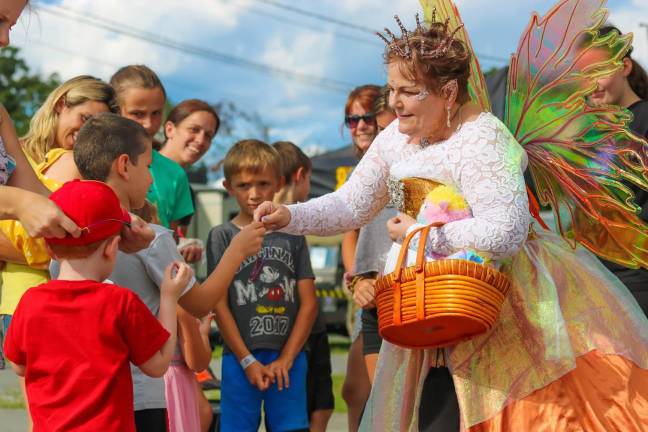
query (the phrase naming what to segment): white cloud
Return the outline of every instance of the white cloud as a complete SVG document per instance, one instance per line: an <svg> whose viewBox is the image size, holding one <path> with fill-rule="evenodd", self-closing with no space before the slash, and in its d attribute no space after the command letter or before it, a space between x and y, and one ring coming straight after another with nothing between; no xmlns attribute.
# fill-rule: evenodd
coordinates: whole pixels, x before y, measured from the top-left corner
<svg viewBox="0 0 648 432"><path fill-rule="evenodd" d="M307 126L289 127L282 127L272 128L270 131L271 141L283 140L290 141L303 148L309 145L309 138L313 133L315 128L311 125L305 125Z"/></svg>
<svg viewBox="0 0 648 432"><path fill-rule="evenodd" d="M418 0L393 0L383 3L373 0L337 0L329 2L333 5L328 6L328 11L339 11L343 13L334 14L344 20L356 23L361 25L374 27L381 30L388 22L384 22L385 18L389 19L389 25L393 22L392 15L397 14L413 18L415 13L420 11L421 7Z"/></svg>
<svg viewBox="0 0 648 432"><path fill-rule="evenodd" d="M634 50L632 56L644 66L644 68L648 68L648 28L641 27L640 23L648 24L648 3L644 0L633 0L629 5L613 9L610 14L609 21L618 27L623 33L631 32L634 34L633 43Z"/></svg>
<svg viewBox="0 0 648 432"><path fill-rule="evenodd" d="M302 148L303 152L309 157L312 157L325 153L329 151L329 149L317 144L313 144Z"/></svg>
<svg viewBox="0 0 648 432"><path fill-rule="evenodd" d="M307 31L296 32L276 33L266 42L264 50L260 57L263 63L274 65L293 72L297 73L324 77L330 64L334 61L331 51L334 40L332 33L319 33ZM303 89L295 86L291 83L284 82L284 91L288 99L295 99L303 93Z"/></svg>
<svg viewBox="0 0 648 432"><path fill-rule="evenodd" d="M157 0L153 3L147 0L113 0L107 1L85 0L63 0L52 9L64 15L68 10L87 15L79 21L48 12L48 5L31 13L24 13L21 19L23 25L17 26L13 36L19 42L14 45L24 48L24 54L30 65L47 73L58 71L64 79L81 74L94 74L108 79L112 65L122 65L145 62L161 75L171 74L186 64L188 56L126 35L88 24L89 16L97 16L123 25L122 30L134 29L139 32L146 32L195 45L197 41L201 44L218 45L218 36L236 27L241 10L232 3L209 0L194 0L183 2L181 8L176 0Z"/></svg>
<svg viewBox="0 0 648 432"><path fill-rule="evenodd" d="M292 104L287 106L282 104L274 108L269 109L265 110L271 119L277 121L293 121L297 119L301 119L309 115L313 112L313 108L312 104L305 104Z"/></svg>

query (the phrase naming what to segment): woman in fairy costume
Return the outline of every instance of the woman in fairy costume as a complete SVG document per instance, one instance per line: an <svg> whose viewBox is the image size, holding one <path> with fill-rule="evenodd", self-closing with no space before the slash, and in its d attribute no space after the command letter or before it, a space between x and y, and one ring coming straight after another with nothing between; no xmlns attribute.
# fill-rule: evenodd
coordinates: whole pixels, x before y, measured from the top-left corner
<svg viewBox="0 0 648 432"><path fill-rule="evenodd" d="M387 42L386 59L391 101L399 118L379 135L346 184L336 192L302 204L277 208L268 202L257 208L256 217L271 228L297 234L329 235L362 225L389 202L388 183L409 187L413 179L432 188L442 184L459 192L471 210L467 216L431 230L426 240L428 257L452 255L463 250L475 251L508 273L512 284L496 324L488 333L441 350L407 350L385 342L381 350L376 378L360 429L372 431L447 430L457 412L420 396L427 375L446 369L454 385L448 395L456 398L460 413L454 427L477 431L640 431L648 422L648 322L628 290L588 250L633 267L648 266L647 231L622 179L647 189L648 156L645 142L625 131L629 118L623 111L585 106L585 96L596 88L595 80L617 69L630 40L614 34L599 38L596 32L606 18L598 3L563 0L541 20L534 16L511 67L506 125L486 111L465 33L433 21L428 29L420 25ZM541 200L568 211L571 224L558 223L565 240L539 227L529 231L531 214L538 215L534 198L529 206L523 175L528 161ZM414 219L404 215L390 222L390 232L400 237L417 226ZM590 48L610 50L609 61L587 61L583 53ZM407 212L421 207L405 198L394 202ZM429 412L424 424L419 423L419 412Z"/></svg>

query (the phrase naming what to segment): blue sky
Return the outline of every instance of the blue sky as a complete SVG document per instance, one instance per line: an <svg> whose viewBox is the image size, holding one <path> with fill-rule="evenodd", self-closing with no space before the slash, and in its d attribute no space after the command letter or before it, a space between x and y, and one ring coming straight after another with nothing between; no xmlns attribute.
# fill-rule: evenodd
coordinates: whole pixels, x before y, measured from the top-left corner
<svg viewBox="0 0 648 432"><path fill-rule="evenodd" d="M348 133L340 134L347 89L366 83L384 84L385 72L381 57L383 46L378 38L368 33L314 19L273 6L269 0L80 0L45 1L60 8L56 14L40 8L23 15L22 22L13 32L13 44L22 48L30 66L44 73L59 72L64 79L87 73L106 79L121 65L137 63L147 64L161 76L172 102L196 97L212 102L231 100L243 111L257 112L268 126L271 140L288 139L309 150L335 149L349 143ZM464 0L457 3L483 68L504 65L515 47L534 10L543 15L555 2L542 0ZM399 13L407 27L412 25L415 13L421 9L417 0L336 0L302 1L276 0L282 3L367 28L396 27L392 16ZM147 32L153 39L185 44L308 75L335 81L338 90L324 88L226 63L206 59L134 38L82 22L60 17L75 12L118 23L127 32ZM635 31L635 56L644 65L648 64L648 33L638 23L648 21L648 0L613 0L608 2L611 20L625 31ZM209 160L215 160L232 139L217 136ZM241 124L240 137L252 133Z"/></svg>

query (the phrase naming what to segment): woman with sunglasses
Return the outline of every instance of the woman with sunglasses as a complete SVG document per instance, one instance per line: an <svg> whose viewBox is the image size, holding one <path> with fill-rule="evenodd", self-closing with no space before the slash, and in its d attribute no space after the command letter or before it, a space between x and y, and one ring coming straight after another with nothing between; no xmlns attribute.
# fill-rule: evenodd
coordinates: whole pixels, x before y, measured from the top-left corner
<svg viewBox="0 0 648 432"><path fill-rule="evenodd" d="M381 211L366 225L360 229L356 249L354 267L355 275L363 278L354 285L353 299L356 305L362 309L361 321L362 349L369 379L372 386L379 352L382 344L382 339L378 332L377 311L375 303L375 287L376 279L385 267L385 258L390 250L392 241L385 229L387 221L396 216L397 212L393 207L389 206ZM375 100L373 108L378 132L384 130L397 117L388 102L389 94L386 86L381 89L379 97Z"/></svg>
<svg viewBox="0 0 648 432"><path fill-rule="evenodd" d="M348 407L348 425L349 431L357 431L363 409L371 389L371 384L365 362L363 358L364 348L363 336L361 332L362 321L361 316L363 308L359 308L354 315L354 323L351 338L352 342L349 350L346 375L342 390L342 395ZM345 107L345 126L349 129L354 150L358 159L362 158L379 132L379 128L374 107L381 94L381 87L374 85L363 85L355 89L349 94ZM364 271L366 260L377 252L363 248L359 253L364 256L361 267L357 268L358 263L356 253L361 229L344 233L342 244L342 257L346 275L350 275L349 289L356 295L367 296L360 294L372 290L375 277L373 273ZM371 307L373 303L361 301L362 307ZM353 307L351 302L348 307Z"/></svg>

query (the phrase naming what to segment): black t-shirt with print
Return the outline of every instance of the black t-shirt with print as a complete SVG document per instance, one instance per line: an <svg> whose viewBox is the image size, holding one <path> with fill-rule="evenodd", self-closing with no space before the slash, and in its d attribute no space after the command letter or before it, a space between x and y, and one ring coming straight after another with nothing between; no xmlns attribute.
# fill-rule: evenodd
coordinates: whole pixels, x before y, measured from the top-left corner
<svg viewBox="0 0 648 432"><path fill-rule="evenodd" d="M292 330L299 307L299 298L297 284L299 280L314 278L307 245L304 237L275 232L266 235L260 252L255 256L246 258L241 264L228 291L228 304L244 342L249 350L262 349L282 350ZM209 234L207 248L208 270L210 274L217 265L234 236L241 230L232 223L228 222L212 229ZM224 352L231 352L226 344Z"/></svg>

